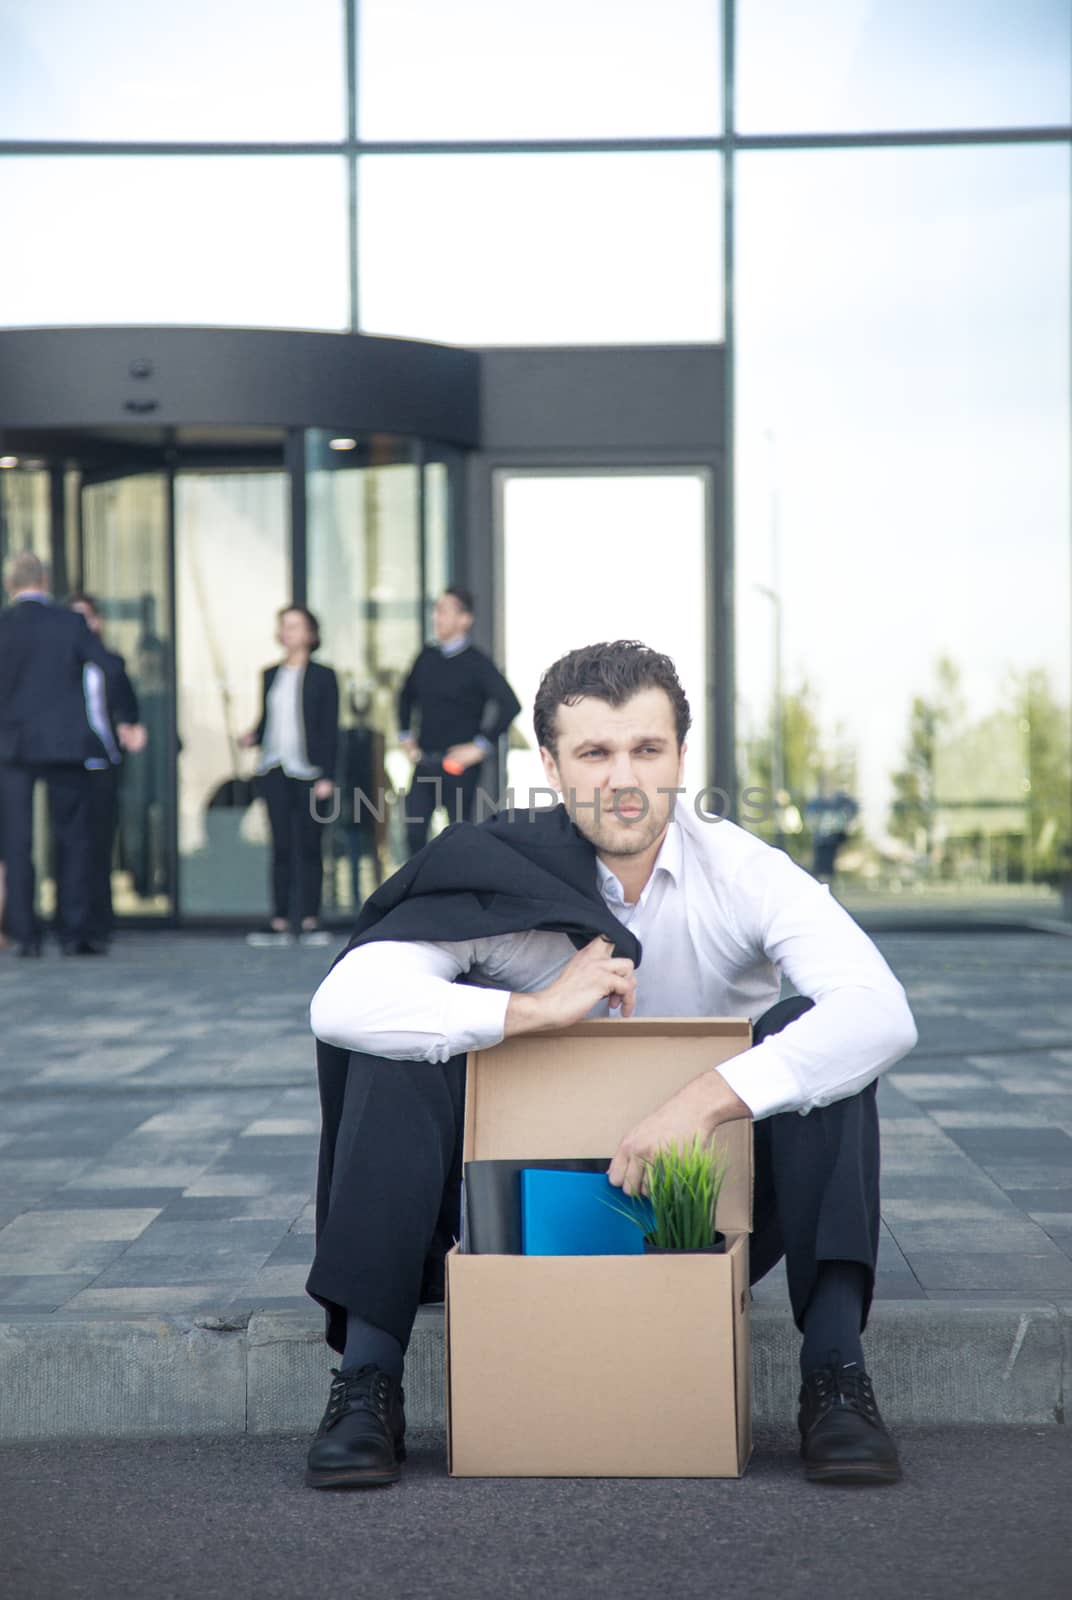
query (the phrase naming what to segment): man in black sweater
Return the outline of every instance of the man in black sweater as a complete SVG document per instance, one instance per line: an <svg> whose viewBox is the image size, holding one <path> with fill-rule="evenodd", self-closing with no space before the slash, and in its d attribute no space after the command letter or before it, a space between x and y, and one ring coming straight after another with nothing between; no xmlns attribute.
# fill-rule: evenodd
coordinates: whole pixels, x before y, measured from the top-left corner
<svg viewBox="0 0 1072 1600"><path fill-rule="evenodd" d="M416 659L399 695L400 743L414 765L413 781L406 801L407 848L411 856L425 845L432 813L440 804L447 807L450 821L473 820L480 767L521 709L518 699L491 659L469 641L474 617L472 596L467 589L452 585L437 600L432 618L437 643L426 645Z"/></svg>

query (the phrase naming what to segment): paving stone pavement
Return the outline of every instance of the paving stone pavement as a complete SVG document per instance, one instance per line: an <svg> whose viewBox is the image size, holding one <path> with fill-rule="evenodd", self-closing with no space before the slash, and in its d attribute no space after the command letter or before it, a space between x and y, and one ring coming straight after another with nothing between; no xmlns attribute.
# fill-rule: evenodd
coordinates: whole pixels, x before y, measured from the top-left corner
<svg viewBox="0 0 1072 1600"><path fill-rule="evenodd" d="M312 1309L302 1289L312 1250L312 1203L318 1112L307 1004L332 952L299 949L253 950L229 935L124 934L107 960L0 961L0 1317L5 1319L209 1314L234 1320L256 1310ZM882 933L877 941L908 989L921 1033L918 1047L881 1085L884 1216L877 1296L881 1300L1072 1301L1072 939L1045 932ZM755 1292L761 1303L784 1300L784 1281L776 1271Z"/></svg>

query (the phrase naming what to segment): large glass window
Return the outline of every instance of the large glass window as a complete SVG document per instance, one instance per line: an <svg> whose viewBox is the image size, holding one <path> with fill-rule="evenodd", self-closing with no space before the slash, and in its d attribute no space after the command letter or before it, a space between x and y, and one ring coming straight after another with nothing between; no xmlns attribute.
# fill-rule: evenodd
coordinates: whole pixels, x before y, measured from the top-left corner
<svg viewBox="0 0 1072 1600"><path fill-rule="evenodd" d="M1045 900L1065 862L1069 841L1069 152L1062 147L1006 147L744 154L738 168L737 640L743 783L769 788L780 772L786 796L777 822L791 849L810 863L827 832L848 831L837 868L853 892Z"/></svg>
<svg viewBox="0 0 1072 1600"><path fill-rule="evenodd" d="M404 858L398 798L406 792L410 766L398 744L397 700L399 689L423 641L420 465L414 444L382 435L360 441L339 439L317 430L307 433L308 592L310 605L319 618L324 643L322 657L338 672L343 729L340 786L349 810L340 813L326 856L332 863L325 909L351 907ZM370 798L371 806L352 805L355 788Z"/></svg>
<svg viewBox="0 0 1072 1600"><path fill-rule="evenodd" d="M0 254L0 322L7 326L110 323L166 323L343 329L348 319L345 171L342 157L71 157L11 157L0 162L5 245Z"/></svg>
<svg viewBox="0 0 1072 1600"><path fill-rule="evenodd" d="M182 908L185 914L263 915L268 901L268 824L262 800L249 803L244 781L255 771L257 752L240 750L238 736L256 726L261 709L261 670L282 656L276 638L276 611L290 599L288 479L282 471L183 471L175 478L175 558L178 643L179 821Z"/></svg>
<svg viewBox="0 0 1072 1600"><path fill-rule="evenodd" d="M720 158L708 153L671 154L498 155L364 158L361 162L361 318L366 331L477 345L704 342L722 336L720 241Z"/></svg>
<svg viewBox="0 0 1072 1600"><path fill-rule="evenodd" d="M507 774L518 806L528 805L528 791L546 784L532 728L532 709L541 674L555 659L572 649L606 640L637 638L672 657L692 707L693 725L687 740L686 785L695 794L708 784L706 737L706 690L711 652L704 619L708 577L705 544L707 475L702 471L655 471L610 473L502 472L499 476L503 581L504 671L523 707L512 731Z"/></svg>
<svg viewBox="0 0 1072 1600"><path fill-rule="evenodd" d="M0 456L0 569L9 555L29 549L47 564L51 564L50 525L50 489L48 471L27 467L15 456Z"/></svg>
<svg viewBox="0 0 1072 1600"><path fill-rule="evenodd" d="M185 0L175 7L129 0L36 0L2 7L3 39L0 54L0 138L80 141L286 141L338 139L345 134L344 35L341 0L303 0L299 19L291 0Z"/></svg>
<svg viewBox="0 0 1072 1600"><path fill-rule="evenodd" d="M711 135L721 128L718 0L614 0L540 0L540 4L480 0L360 0L359 99L361 137L372 140L480 140Z"/></svg>
<svg viewBox="0 0 1072 1600"><path fill-rule="evenodd" d="M87 482L82 492L82 581L99 605L105 645L122 655L139 703L139 717L148 734L145 749L125 756L119 774L118 823L112 874L112 900L117 914L164 915L176 908L171 846L175 771L173 642L170 631L170 588L167 551L168 485L163 472L148 472Z"/></svg>
<svg viewBox="0 0 1072 1600"><path fill-rule="evenodd" d="M738 0L735 102L737 129L746 133L844 132L1068 124L1072 98L1072 9L1066 0L805 0Z"/></svg>

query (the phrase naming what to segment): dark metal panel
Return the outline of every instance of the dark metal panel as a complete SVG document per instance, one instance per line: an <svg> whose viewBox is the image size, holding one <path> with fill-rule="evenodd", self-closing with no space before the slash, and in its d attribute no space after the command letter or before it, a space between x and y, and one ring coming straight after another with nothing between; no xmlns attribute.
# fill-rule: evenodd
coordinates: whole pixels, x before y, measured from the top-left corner
<svg viewBox="0 0 1072 1600"><path fill-rule="evenodd" d="M346 60L347 170L347 222L349 289L349 328L356 333L360 325L359 314L360 279L359 270L359 178L356 145L358 130L358 54L359 44L357 0L344 0L344 47Z"/></svg>
<svg viewBox="0 0 1072 1600"><path fill-rule="evenodd" d="M166 655L168 677L167 690L167 793L170 799L167 809L167 848L171 894L171 910L164 922L166 926L177 926L182 916L182 864L179 846L179 776L178 771L180 732L178 726L178 622L175 497L175 470L170 468L166 474L166 509L167 627L168 647Z"/></svg>
<svg viewBox="0 0 1072 1600"><path fill-rule="evenodd" d="M49 472L50 532L50 561L52 573L52 592L59 597L65 596L72 587L67 569L66 531L66 503L64 469L52 467Z"/></svg>
<svg viewBox="0 0 1072 1600"><path fill-rule="evenodd" d="M429 343L346 334L218 328L37 328L0 332L0 427L73 427L141 423L162 426L186 424L345 428L346 432L381 432L440 439L466 447L477 443L479 362L473 352Z"/></svg>
<svg viewBox="0 0 1072 1600"><path fill-rule="evenodd" d="M736 347L735 288L735 150L736 0L722 0L722 92L725 111L725 145L723 159L723 301L724 311L723 416L725 424L725 450L723 468L716 481L714 523L709 534L712 561L708 602L709 637L713 654L708 713L715 784L729 797L728 816L735 821L739 814L736 739L735 554L735 379Z"/></svg>
<svg viewBox="0 0 1072 1600"><path fill-rule="evenodd" d="M284 453L285 468L288 475L290 522L290 551L291 573L290 598L295 605L306 605L308 590L307 567L307 517L305 435L303 430L293 429L288 431Z"/></svg>
<svg viewBox="0 0 1072 1600"><path fill-rule="evenodd" d="M723 441L723 351L719 345L685 346L579 347L485 349L480 352L481 447L489 452L520 449L719 449Z"/></svg>
<svg viewBox="0 0 1072 1600"><path fill-rule="evenodd" d="M0 156L175 156L180 157L334 155L350 152L386 156L492 154L668 153L723 150L725 138L714 136L677 136L447 140L358 140L353 137L338 141L158 141L0 140ZM743 149L785 149L1043 143L1063 142L1069 139L1069 123L1049 123L1040 125L835 132L793 132L738 135L737 146Z"/></svg>

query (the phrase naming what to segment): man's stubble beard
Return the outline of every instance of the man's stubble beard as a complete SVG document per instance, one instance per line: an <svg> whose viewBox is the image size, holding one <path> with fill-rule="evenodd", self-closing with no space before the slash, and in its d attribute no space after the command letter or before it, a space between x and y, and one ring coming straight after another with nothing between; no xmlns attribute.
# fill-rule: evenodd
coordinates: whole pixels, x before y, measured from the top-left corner
<svg viewBox="0 0 1072 1600"><path fill-rule="evenodd" d="M632 857L649 848L666 828L670 815L669 809L657 812L653 804L645 816L632 823L618 820L614 814L612 802L601 807L598 823L591 812L584 812L574 816L575 825L585 838L604 856ZM604 818L610 818L609 827Z"/></svg>

